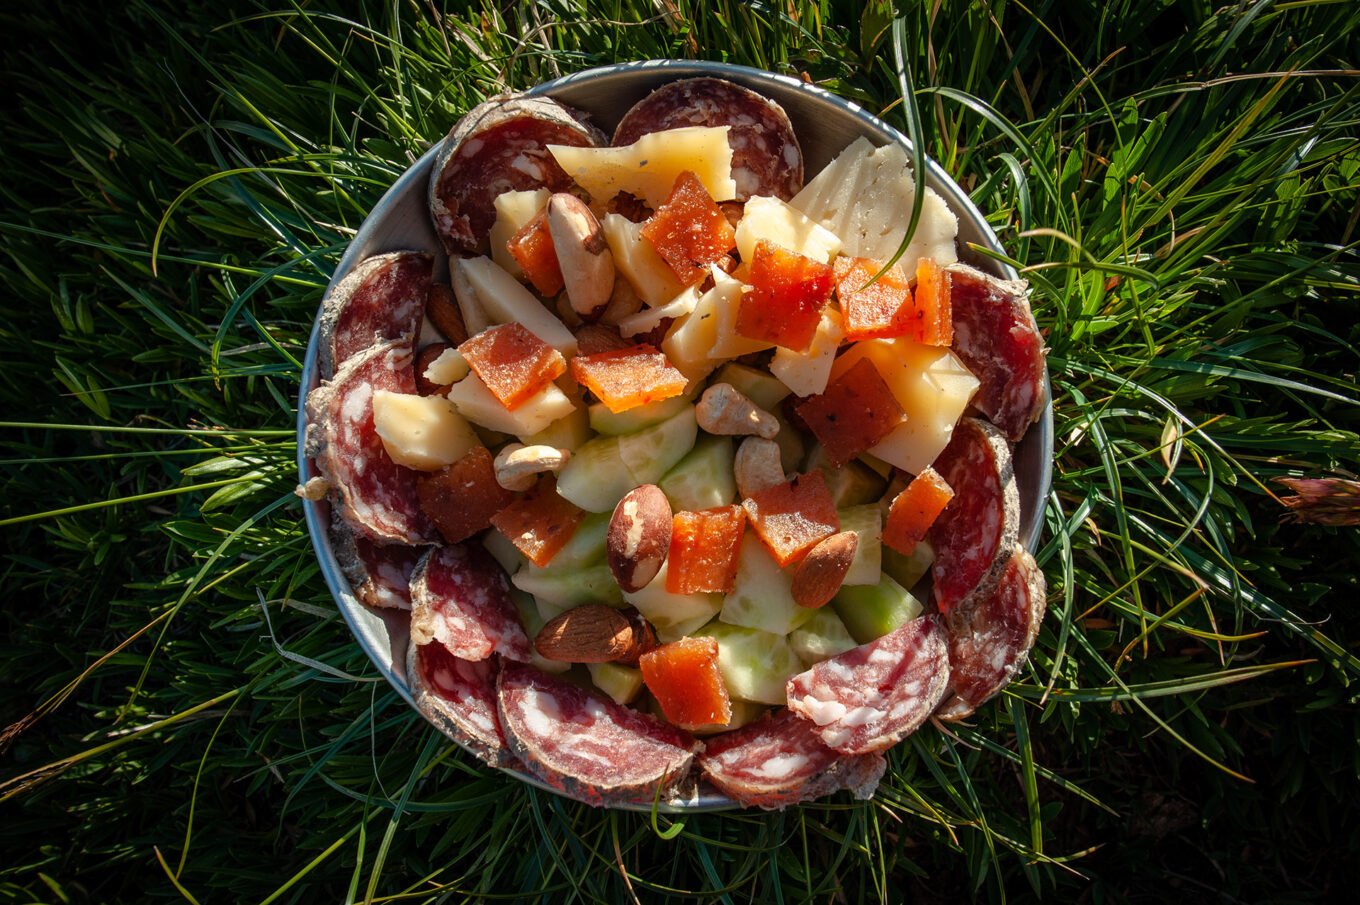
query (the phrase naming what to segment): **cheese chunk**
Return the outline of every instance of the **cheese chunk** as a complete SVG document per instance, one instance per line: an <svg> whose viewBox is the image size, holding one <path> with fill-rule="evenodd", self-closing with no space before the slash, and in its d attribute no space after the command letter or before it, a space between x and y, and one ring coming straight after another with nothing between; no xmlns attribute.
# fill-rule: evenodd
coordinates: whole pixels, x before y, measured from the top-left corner
<svg viewBox="0 0 1360 905"><path fill-rule="evenodd" d="M792 200L791 205L836 235L842 242L841 254L885 261L894 255L904 238L915 196L912 168L906 150L897 142L875 149L863 136L847 147ZM919 223L912 240L899 262L906 273L913 273L919 257L932 257L940 267L958 261L955 240L958 230L957 218L938 194L928 188Z"/></svg>
<svg viewBox="0 0 1360 905"><path fill-rule="evenodd" d="M699 299L698 287L687 287L669 302L662 306L645 309L637 313L621 319L618 325L620 333L623 337L632 337L641 333L647 333L659 326L662 320L679 318L689 314L694 310Z"/></svg>
<svg viewBox="0 0 1360 905"><path fill-rule="evenodd" d="M692 171L715 201L732 200L736 195L736 184L731 175L732 152L727 140L728 126L715 127L689 127L652 133L625 147L594 148L554 145L547 146L562 169L590 194L595 205L603 206L620 192L627 192L644 201L654 210L668 198L679 175L685 171Z"/></svg>
<svg viewBox="0 0 1360 905"><path fill-rule="evenodd" d="M488 257L457 259L453 264L455 294L459 300L469 333L474 334L487 326L515 322L521 324L545 343L569 358L577 353L577 341L566 326L527 289L505 270ZM474 305L479 311L479 329L474 329L472 320L468 318L468 309ZM473 295L472 305L464 306L463 295L467 291Z"/></svg>
<svg viewBox="0 0 1360 905"><path fill-rule="evenodd" d="M699 298L693 310L686 316L676 321L661 344L661 349L673 365L691 381L691 387L708 375L722 359L713 359L710 354L716 342L719 305L722 301L722 294L716 286Z"/></svg>
<svg viewBox="0 0 1360 905"><path fill-rule="evenodd" d="M774 197L754 196L746 202L741 220L736 227L736 243L742 261L752 261L756 244L763 239L822 263L829 263L842 247L842 242L837 236L784 201Z"/></svg>
<svg viewBox="0 0 1360 905"><path fill-rule="evenodd" d="M860 341L834 362L831 375L833 380L864 357L870 359L906 413L906 420L869 451L873 456L916 475L933 461L948 443L953 429L979 385L979 381L950 350L916 343L906 339Z"/></svg>
<svg viewBox="0 0 1360 905"><path fill-rule="evenodd" d="M632 287L639 298L646 304L653 307L663 305L678 296L685 288L651 244L641 236L642 224L634 223L619 214L607 214L601 224L617 270Z"/></svg>
<svg viewBox="0 0 1360 905"><path fill-rule="evenodd" d="M828 307L823 312L817 329L809 349L802 354L782 347L778 348L769 366L770 372L798 396L805 397L821 393L825 390L840 342L844 337L840 313Z"/></svg>
<svg viewBox="0 0 1360 905"><path fill-rule="evenodd" d="M463 355L455 348L450 347L429 363L424 372L421 376L432 383L441 386L449 386L463 379L469 373L470 367Z"/></svg>
<svg viewBox="0 0 1360 905"><path fill-rule="evenodd" d="M488 429L522 438L539 433L553 423L569 415L575 406L557 385L550 383L512 411L507 409L489 390L476 374L470 374L461 381L451 386L448 397L461 415L469 421Z"/></svg>
<svg viewBox="0 0 1360 905"><path fill-rule="evenodd" d="M773 343L753 340L739 334L736 329L737 315L745 285L739 280L713 267L714 286L712 291L719 293L715 308L717 316L714 345L709 357L721 360L733 358L775 347Z"/></svg>
<svg viewBox="0 0 1360 905"><path fill-rule="evenodd" d="M547 204L550 194L546 188L529 191L506 191L495 198L494 205L497 215L489 236L493 260L517 279L523 279L522 270L506 248L509 240Z"/></svg>
<svg viewBox="0 0 1360 905"><path fill-rule="evenodd" d="M437 396L422 396L378 390L373 395L373 413L375 428L390 458L399 465L423 471L434 471L456 462L481 443L474 430L447 399Z"/></svg>

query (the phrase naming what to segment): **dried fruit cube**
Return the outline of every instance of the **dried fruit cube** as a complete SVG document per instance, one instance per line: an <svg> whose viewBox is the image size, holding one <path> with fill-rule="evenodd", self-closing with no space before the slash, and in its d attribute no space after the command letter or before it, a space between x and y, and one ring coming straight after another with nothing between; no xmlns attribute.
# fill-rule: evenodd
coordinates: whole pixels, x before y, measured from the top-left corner
<svg viewBox="0 0 1360 905"><path fill-rule="evenodd" d="M954 491L939 473L928 466L908 484L906 488L893 499L884 526L882 540L889 547L905 555L910 556L929 529L954 496Z"/></svg>
<svg viewBox="0 0 1360 905"><path fill-rule="evenodd" d="M677 178L670 195L642 227L641 236L649 242L682 283L687 285L700 281L706 275L708 265L717 261L735 247L735 229L694 173L685 170Z"/></svg>
<svg viewBox="0 0 1360 905"><path fill-rule="evenodd" d="M512 502L491 518L491 524L523 553L536 566L544 568L570 539L585 516L584 511L556 493L555 476L547 475L538 480L525 496Z"/></svg>
<svg viewBox="0 0 1360 905"><path fill-rule="evenodd" d="M910 327L911 303L912 294L908 279L899 265L895 265L870 285L870 281L881 268L881 263L867 258L842 256L835 261L836 290L843 318L846 338L853 341L877 338L889 338L904 335Z"/></svg>
<svg viewBox="0 0 1360 905"><path fill-rule="evenodd" d="M710 592L728 593L732 590L736 579L739 553L746 519L745 510L735 504L698 511L680 511L673 516L666 588L668 592L675 594Z"/></svg>
<svg viewBox="0 0 1360 905"><path fill-rule="evenodd" d="M652 346L643 344L621 349L574 357L571 364L573 376L599 398L611 412L617 413L646 404L681 395L687 384L687 378L669 362L665 355Z"/></svg>
<svg viewBox="0 0 1360 905"><path fill-rule="evenodd" d="M519 323L508 323L489 328L465 341L457 348L471 368L501 404L511 411L529 400L566 371L566 362L560 352L545 343L536 335Z"/></svg>
<svg viewBox="0 0 1360 905"><path fill-rule="evenodd" d="M751 290L742 296L736 319L736 333L751 340L774 343L797 352L805 352L810 346L834 283L834 270L829 266L763 240L757 244L750 271Z"/></svg>
<svg viewBox="0 0 1360 905"><path fill-rule="evenodd" d="M815 470L809 473L797 475L789 481L758 490L743 502L752 526L778 564L783 567L799 560L816 544L840 530L840 522L834 502L821 471Z"/></svg>
<svg viewBox="0 0 1360 905"><path fill-rule="evenodd" d="M937 266L931 258L923 258L918 261L916 275L917 281L909 316L909 328L905 336L924 345L944 347L951 346L953 339L951 297L951 278L949 272Z"/></svg>
<svg viewBox="0 0 1360 905"><path fill-rule="evenodd" d="M823 394L810 397L796 407L797 414L822 444L832 464L839 467L876 444L905 419L904 410L871 360L864 358L832 380Z"/></svg>
<svg viewBox="0 0 1360 905"><path fill-rule="evenodd" d="M644 682L669 721L680 728L688 729L727 724L731 719L731 702L718 665L718 642L712 637L686 638L660 646L641 656L639 662Z"/></svg>
<svg viewBox="0 0 1360 905"><path fill-rule="evenodd" d="M557 254L551 238L545 209L540 211L512 236L507 243L507 250L538 293L545 296L554 296L564 288L564 281Z"/></svg>
<svg viewBox="0 0 1360 905"><path fill-rule="evenodd" d="M447 543L459 543L489 527L494 516L513 501L514 496L495 480L494 461L488 449L478 446L454 463L437 471L420 473L417 478L417 493L421 508L434 524Z"/></svg>

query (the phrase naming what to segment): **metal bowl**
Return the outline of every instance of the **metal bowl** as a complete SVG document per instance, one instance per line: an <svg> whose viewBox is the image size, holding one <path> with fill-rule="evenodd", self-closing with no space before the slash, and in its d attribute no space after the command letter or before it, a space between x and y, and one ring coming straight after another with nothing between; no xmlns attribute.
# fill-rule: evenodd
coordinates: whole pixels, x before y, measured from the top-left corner
<svg viewBox="0 0 1360 905"><path fill-rule="evenodd" d="M738 83L775 100L786 110L799 138L809 179L860 135L879 146L894 142L911 146L904 135L853 103L793 78L730 64L681 61L646 61L592 69L539 85L527 94L545 95L586 112L608 134L634 103L663 83L698 76L720 77ZM366 218L334 272L328 292L361 260L379 253L405 249L428 250L436 256L436 279L447 278L447 262L431 222L425 190L439 145L434 146L397 180ZM328 503L304 501L305 517L322 572L344 618L382 676L414 707L404 668L409 633L405 614L368 608L357 600L331 548L328 530L330 515ZM1042 526L1042 514L1051 479L1053 428L1051 401L1046 400L1043 415L1017 446L1014 461L1021 502L1021 541L1031 550L1036 549ZM1016 279L1015 270L969 247L1004 251L982 214L937 163L928 160L926 183L943 197L959 219L958 241L962 260L999 277ZM318 327L314 325L303 367L298 421L299 471L303 482L318 473L303 448L306 394L319 383ZM689 812L736 808L735 802L702 783L693 795L660 803L661 810ZM548 791L555 791L530 774L511 770L514 776ZM649 811L649 804L638 804L631 809Z"/></svg>

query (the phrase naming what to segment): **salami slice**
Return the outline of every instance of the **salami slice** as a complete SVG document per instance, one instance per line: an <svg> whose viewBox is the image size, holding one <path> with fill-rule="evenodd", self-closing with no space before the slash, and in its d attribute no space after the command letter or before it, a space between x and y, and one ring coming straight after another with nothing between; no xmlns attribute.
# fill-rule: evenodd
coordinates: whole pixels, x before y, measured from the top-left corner
<svg viewBox="0 0 1360 905"><path fill-rule="evenodd" d="M407 676L417 708L441 731L491 766L504 767L514 763L514 758L506 744L496 705L495 677L496 660L486 660L475 662L457 658L439 644L418 645L412 642L408 647L406 664Z"/></svg>
<svg viewBox="0 0 1360 905"><path fill-rule="evenodd" d="M1007 439L996 427L980 419L963 418L956 427L948 445L932 465L956 493L927 534L937 557L932 566L934 599L938 611L946 616L975 597L980 598L990 593L1001 577L1018 540L1020 515L1018 493Z"/></svg>
<svg viewBox="0 0 1360 905"><path fill-rule="evenodd" d="M425 552L425 548L398 544L378 545L353 531L344 520L337 516L333 518L331 529L332 549L357 598L368 606L406 610L411 610L410 578L418 561Z"/></svg>
<svg viewBox="0 0 1360 905"><path fill-rule="evenodd" d="M437 641L459 658L474 661L483 660L496 653L514 660L527 662L530 658L529 643L509 593L509 584L504 572L491 556L478 546L457 544L433 549L418 562L411 580L411 633L414 642L422 645Z"/></svg>
<svg viewBox="0 0 1360 905"><path fill-rule="evenodd" d="M412 338L419 329L432 280L433 258L427 253L408 251L379 255L365 259L332 289L323 302L320 317L320 364L322 377L328 378L349 358L379 342Z"/></svg>
<svg viewBox="0 0 1360 905"><path fill-rule="evenodd" d="M973 713L977 707L1001 690L1024 664L1037 636L1046 605L1046 584L1043 573L1023 546L1017 546L1002 577L994 591L965 610L957 610L947 624L949 656L951 667L950 694L935 715L947 721L960 720Z"/></svg>
<svg viewBox="0 0 1360 905"><path fill-rule="evenodd" d="M992 421L1011 441L1018 442L1043 409L1046 367L1043 341L1029 304L1025 282L1000 280L965 265L955 264L946 269L950 279L950 300L953 329L953 350L981 383L972 404Z"/></svg>
<svg viewBox="0 0 1360 905"><path fill-rule="evenodd" d="M502 724L511 750L544 782L574 799L596 806L651 799L657 793L664 799L688 772L700 744L678 729L531 667L505 663L498 681L498 704Z"/></svg>
<svg viewBox="0 0 1360 905"><path fill-rule="evenodd" d="M753 196L774 196L788 202L803 188L803 158L801 149L788 116L779 103L729 81L713 78L694 78L669 83L657 89L633 106L619 123L612 140L614 146L630 145L646 134L670 129L699 126L714 127L729 126L728 142L732 150L732 175L737 187L736 199L743 202Z"/></svg>
<svg viewBox="0 0 1360 905"><path fill-rule="evenodd" d="M545 147L549 144L594 147L605 145L605 135L585 121L585 115L547 98L500 96L477 106L459 121L447 136L432 169L429 199L436 232L450 255L488 254L490 229L495 220L494 199L504 191L546 188L553 192L568 191L574 184Z"/></svg>
<svg viewBox="0 0 1360 905"><path fill-rule="evenodd" d="M825 796L849 788L857 799L870 799L887 767L882 754L840 755L822 743L813 724L786 709L747 726L710 739L699 759L700 766L714 786L742 804L767 809L778 809Z"/></svg>
<svg viewBox="0 0 1360 905"><path fill-rule="evenodd" d="M816 726L821 741L839 753L855 755L886 750L916 730L936 708L948 688L949 664L945 633L934 616L922 616L871 642L824 661L791 678L786 686L789 708Z"/></svg>
<svg viewBox="0 0 1360 905"><path fill-rule="evenodd" d="M421 544L431 542L432 527L420 507L416 491L416 473L391 461L374 426L372 402L377 389L409 394L415 392L411 342L400 340L373 347L348 359L335 376L309 393L306 405L308 416L306 449L338 498L338 512L348 525L377 543Z"/></svg>

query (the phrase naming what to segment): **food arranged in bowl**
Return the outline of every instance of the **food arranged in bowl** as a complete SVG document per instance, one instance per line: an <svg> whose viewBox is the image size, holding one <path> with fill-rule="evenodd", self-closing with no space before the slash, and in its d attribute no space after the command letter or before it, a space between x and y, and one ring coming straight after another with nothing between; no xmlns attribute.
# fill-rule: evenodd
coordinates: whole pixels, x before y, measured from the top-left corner
<svg viewBox="0 0 1360 905"><path fill-rule="evenodd" d="M956 214L928 188L919 223L899 259L917 187L905 147L856 139L806 182L798 134L776 101L727 80L703 77L670 81L633 105L608 139L584 114L545 97L501 97L476 108L455 126L436 156L429 184L429 213L449 262L449 284L436 282L434 256L413 249L368 257L329 291L319 321L321 384L307 396L307 449L319 474L305 492L331 500L330 543L357 597L371 607L410 611L406 673L416 704L437 726L491 765L521 769L570 796L599 806L687 800L702 780L743 805L778 808L846 789L868 798L886 769L883 753L930 719L961 720L998 692L1024 663L1044 610L1044 578L1023 545L1012 450L1045 408L1045 357L1024 287L958 262Z"/></svg>

